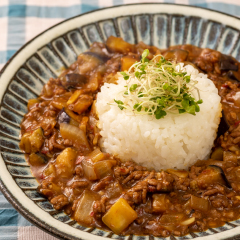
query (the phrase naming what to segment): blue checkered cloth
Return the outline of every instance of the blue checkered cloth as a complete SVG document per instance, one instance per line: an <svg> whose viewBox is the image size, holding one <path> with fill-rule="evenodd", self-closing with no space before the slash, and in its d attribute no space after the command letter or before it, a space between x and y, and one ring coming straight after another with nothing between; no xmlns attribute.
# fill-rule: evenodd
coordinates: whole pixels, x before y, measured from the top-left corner
<svg viewBox="0 0 240 240"><path fill-rule="evenodd" d="M122 4L132 3L155 2L177 3L186 4L208 8L224 12L233 15L240 16L240 0L168 0L154 1L150 0L146 1L140 0L0 0L0 69L15 52L25 43L44 30L57 23L63 20L85 12L105 7ZM47 234L31 224L20 215L7 201L0 192L0 240L54 240L55 238Z"/></svg>

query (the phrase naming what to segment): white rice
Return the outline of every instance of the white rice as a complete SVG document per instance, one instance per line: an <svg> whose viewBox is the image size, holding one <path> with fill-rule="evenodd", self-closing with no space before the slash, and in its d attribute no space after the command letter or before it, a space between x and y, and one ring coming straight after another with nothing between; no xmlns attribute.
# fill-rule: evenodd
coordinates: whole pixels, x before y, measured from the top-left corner
<svg viewBox="0 0 240 240"><path fill-rule="evenodd" d="M184 169L193 164L199 159L205 159L208 157L214 141L220 120L221 114L221 108L220 97L216 88L212 81L207 78L207 75L200 73L190 65L184 67L186 72L191 76L191 80L198 80L196 86L200 91L200 95L203 102L200 106L200 111L196 115L184 114L168 114L162 119L157 120L153 116L145 115L137 115L125 110L120 110L116 104L115 105L113 99L124 100L120 93L125 90L126 81L120 77L118 81L118 85L105 83L98 94L96 106L99 118L99 123L100 133L102 137L101 142L101 146L103 150L118 157L123 161L132 160L143 166L157 170L172 168ZM192 94L198 101L197 93L195 90ZM108 104L113 102L113 105Z"/></svg>

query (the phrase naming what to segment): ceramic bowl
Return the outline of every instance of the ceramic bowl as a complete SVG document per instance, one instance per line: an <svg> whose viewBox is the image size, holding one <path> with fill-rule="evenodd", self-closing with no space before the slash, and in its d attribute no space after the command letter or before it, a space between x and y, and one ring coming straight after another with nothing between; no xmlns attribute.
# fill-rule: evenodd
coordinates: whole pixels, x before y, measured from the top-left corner
<svg viewBox="0 0 240 240"><path fill-rule="evenodd" d="M118 239L131 240L151 240L164 239L151 236L119 236L112 233L94 228L87 228L80 225L68 217L65 213L55 210L45 197L40 195L36 190L38 183L33 176L23 154L19 148L20 123L27 110L28 99L35 98L39 95L43 86L49 78L58 76L63 69L67 67L77 59L78 54L86 50L95 41L105 41L109 35L121 36L125 40L131 43L142 41L150 45L154 45L162 49L176 44L192 44L203 48L207 47L218 50L225 54L230 54L240 61L240 33L239 29L240 19L235 17L214 11L188 6L169 4L138 4L136 5L124 5L98 10L77 16L60 23L42 33L26 44L14 55L2 70L0 80L1 84L0 93L0 146L1 150L0 165L0 189L9 201L21 214L38 227L59 238L75 240L79 239L90 240ZM166 238L171 240L182 239L191 239L195 238L203 240L218 239L240 239L237 235L240 231L240 220L227 223L222 227L208 230L204 232L190 234L184 237L172 237Z"/></svg>

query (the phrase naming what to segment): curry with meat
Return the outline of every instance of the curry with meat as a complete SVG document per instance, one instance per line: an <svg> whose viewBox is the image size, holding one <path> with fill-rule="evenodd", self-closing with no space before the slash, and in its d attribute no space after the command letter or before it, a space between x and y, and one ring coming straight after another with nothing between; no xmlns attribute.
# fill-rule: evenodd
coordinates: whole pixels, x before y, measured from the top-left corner
<svg viewBox="0 0 240 240"><path fill-rule="evenodd" d="M148 46L141 42L135 45L127 43L120 38L109 37L106 43L94 43L87 52L80 54L75 62L56 79L51 79L44 87L40 96L36 99L30 99L28 103L28 111L23 120L21 126L22 133L20 147L25 152L33 173L39 182L39 192L47 197L56 210L63 210L74 219L82 225L107 229L119 234L153 235L166 237L172 234L178 236L221 226L230 221L240 218L240 68L240 64L233 58L211 49L203 49L189 45L174 46L164 50L160 50L153 46ZM97 94L104 82L116 82L116 72L128 70L131 65L139 60L144 49L149 49L149 59L160 53L167 59L194 65L201 72L206 73L218 89L223 108L223 115L218 134L210 159L206 160L200 160L187 170L168 169L163 171L157 171L143 167L131 161L123 162L110 154L102 152L99 146L100 135L97 125L98 118L95 105Z"/></svg>

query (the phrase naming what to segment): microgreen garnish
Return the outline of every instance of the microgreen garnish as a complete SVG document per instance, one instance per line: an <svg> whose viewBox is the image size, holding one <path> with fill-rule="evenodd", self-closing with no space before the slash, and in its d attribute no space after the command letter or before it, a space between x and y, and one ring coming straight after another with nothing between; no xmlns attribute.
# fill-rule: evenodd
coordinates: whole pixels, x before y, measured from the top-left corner
<svg viewBox="0 0 240 240"><path fill-rule="evenodd" d="M129 75L125 72L120 72L123 76L124 80L128 80L129 79Z"/></svg>
<svg viewBox="0 0 240 240"><path fill-rule="evenodd" d="M199 106L203 101L200 98L199 90L195 87L196 81L191 80L191 77L181 68L180 64L168 61L161 55L156 55L151 61L147 58L149 54L149 50L147 49L143 51L141 61L133 64L127 72L120 72L125 80L127 81L126 89L123 94L124 101L113 99L121 110L125 109L133 111L139 114L144 114L155 115L156 119L160 119L167 115L168 112L177 113L188 113L194 115L201 110ZM192 97L191 92L193 89L197 90L199 100L196 101L194 97Z"/></svg>
<svg viewBox="0 0 240 240"><path fill-rule="evenodd" d="M122 111L125 107L123 106L123 102L120 100L115 100L114 98L114 100L118 105L118 106Z"/></svg>

